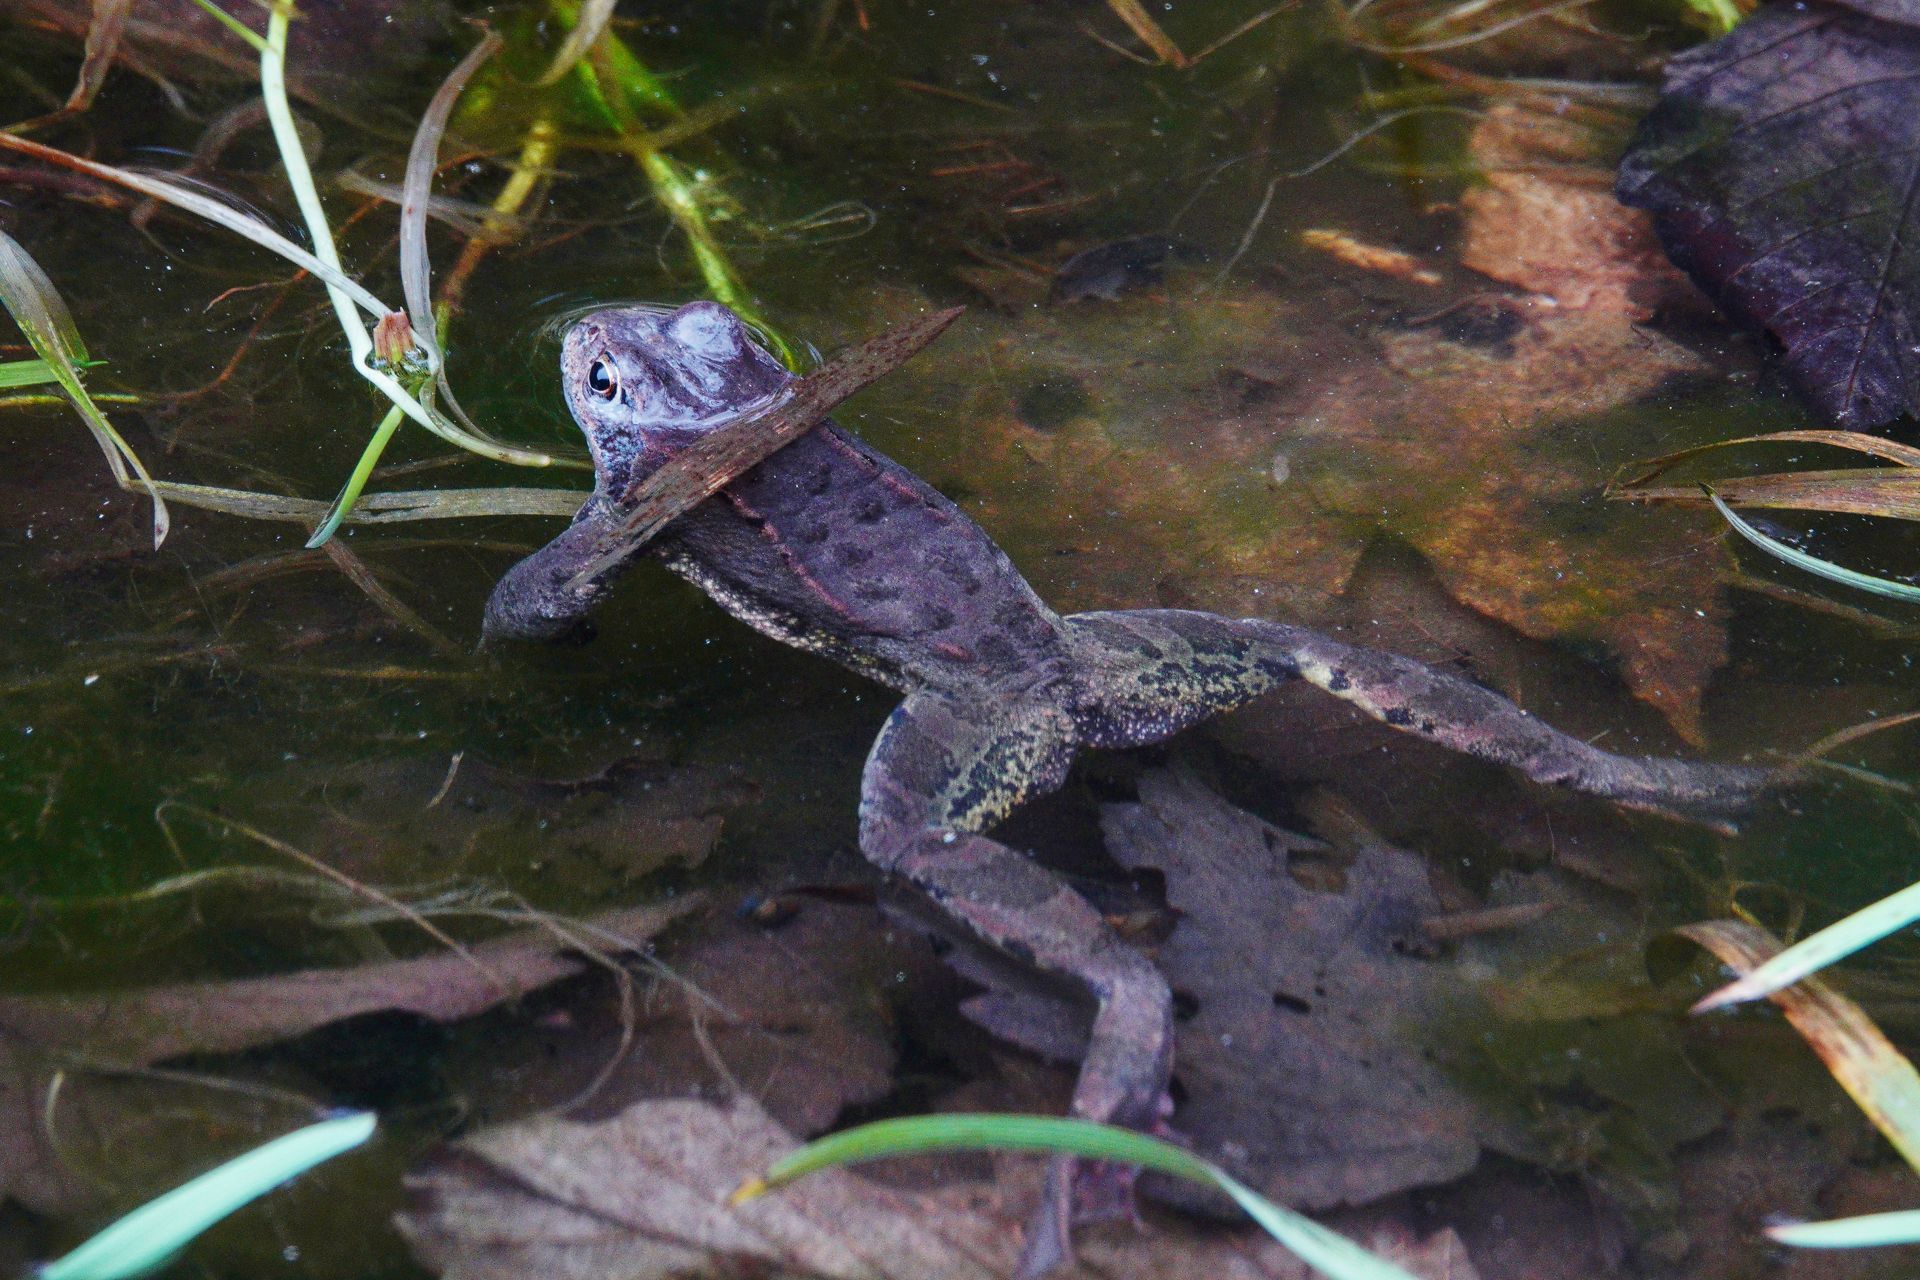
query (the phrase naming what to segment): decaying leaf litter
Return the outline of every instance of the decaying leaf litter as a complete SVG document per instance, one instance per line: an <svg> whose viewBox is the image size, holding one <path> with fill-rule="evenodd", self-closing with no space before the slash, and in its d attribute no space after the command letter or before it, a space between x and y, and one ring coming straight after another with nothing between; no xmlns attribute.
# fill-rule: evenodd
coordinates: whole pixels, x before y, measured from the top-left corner
<svg viewBox="0 0 1920 1280"><path fill-rule="evenodd" d="M1291 237L1295 227L1341 225L1328 217L1292 221L1287 200L1302 189L1284 183L1246 253L1223 280L1211 277L1239 244L1268 174L1229 171L1222 206L1178 233L1210 244L1210 262L1173 262L1161 285L1013 317L986 316L953 354L905 375L907 400L927 406L904 456L971 500L976 514L1009 541L1056 601L1069 607L1190 600L1268 614L1283 606L1314 613L1349 585L1365 551L1383 530L1420 550L1447 591L1530 637L1580 644L1605 657L1685 735L1702 736L1701 693L1720 661L1724 615L1713 521L1676 513L1660 535L1640 512L1592 512L1590 498L1614 464L1676 443L1642 406L1690 378L1709 381L1724 364L1647 326L1673 282L1625 232L1595 261L1577 236L1569 252L1527 257L1556 221L1592 220L1575 193L1605 188L1593 178L1624 115L1573 135L1522 100L1472 126L1480 165L1510 176L1478 189L1456 230L1443 213L1352 227L1347 241L1393 248L1444 283L1395 276ZM1167 177L1167 147L1114 184L1087 178L1111 170L1035 144L1030 127L1007 129L990 104L948 117L942 169L999 164L1010 179L975 202L954 198L979 176L918 176L916 193L947 206L926 220L956 259L1009 261L1040 279L1075 251L1142 227L1099 225L1101 208ZM201 607L170 652L215 675L226 662L268 684L326 689L357 665L361 681L385 666L406 682L408 665L389 662L384 647L416 645L412 632L358 593L331 607L341 620L331 637L290 651L295 670L268 671L263 637L299 644L300 617L323 593L303 588L272 601L236 597L232 611ZM637 695L612 692L614 711L571 704L572 693L516 693L490 707L483 723L552 757L607 751L618 731L591 723L637 707ZM827 348L877 330L935 300L953 300L954 275L923 265L910 284L838 298L827 314L791 303L781 315L809 315L791 328ZM484 591L484 565L467 564L450 581L437 580L400 545L384 557L392 590L445 635L470 634L471 603ZM1594 38L1562 14L1532 18L1495 34L1505 40L1534 27L1554 38L1501 59L1475 41L1455 66L1477 76L1520 69L1540 79L1551 73L1554 45ZM432 732L435 757L419 771L438 772L468 741L427 714L397 714L356 691L345 705L376 713L362 740L418 724ZM229 481L253 404L238 395L217 411L235 432L214 459L201 433L185 455ZM1227 80L1241 103L1263 90L1242 44L1228 45L1193 71ZM604 247L551 278L584 299L607 296ZM1440 26L1409 34L1405 10L1382 11L1372 35L1405 44L1446 44L1462 33ZM856 5L826 27L825 57L843 66L858 50ZM495 358L492 376L541 399L546 378L501 371L532 360L520 349ZM564 245L525 257L526 267L482 259L477 280L549 269ZM749 268L754 287L781 296L779 250ZM878 191L866 191L884 243L904 210ZM1391 129L1378 145L1361 144L1353 159L1369 166L1393 162ZM1293 57L1265 26L1247 36L1284 64ZM982 74L954 84L992 105L995 82ZM1355 115L1349 92L1324 147L1332 151ZM603 694L620 664L585 651ZM1128 33L1101 12L1087 19L1106 39L1124 44ZM578 176L558 172L538 181L557 194L578 193ZM338 480L337 469L299 468L322 495ZM921 87L891 86L888 102L935 102ZM691 283L644 274L624 278L666 293ZM458 335L478 304L468 285L468 308L451 328L455 362L464 355ZM1531 229L1504 248L1479 233L1517 225ZM219 546L236 535L215 530L199 563L221 565ZM33 715L43 726L85 725L89 714ZM1088 41L1073 31L1047 38L1084 58ZM1320 287L1290 291L1286 274L1332 277ZM595 233L556 222L547 229L579 245ZM80 684L93 671L84 663L47 668ZM1184 43L1195 52L1233 25L1222 25ZM188 679L173 696L203 697L208 683ZM570 724L541 725L538 712L558 706ZM759 662L747 645L731 645L728 662ZM1422 432L1429 413L1452 426L1435 438ZM438 662L426 651L409 662L420 678ZM536 230L504 248L522 254L542 238ZM777 774L754 779L763 794L780 790ZM641 633L633 623L617 623L616 643ZM218 622L231 657L208 644ZM193 595L180 591L167 604L172 617ZM1443 60L1455 51L1437 48L1410 56ZM90 605L94 617L114 615L112 601ZM465 366L487 381L487 356ZM310 730L301 743L337 750ZM1550 549L1536 563L1528 549L1545 539ZM1591 351L1601 358L1569 367L1565 361ZM1219 335L1219 316L1232 318L1235 332ZM1662 730L1643 720L1637 731L1656 738ZM1304 168L1315 156L1299 155L1285 165Z"/></svg>

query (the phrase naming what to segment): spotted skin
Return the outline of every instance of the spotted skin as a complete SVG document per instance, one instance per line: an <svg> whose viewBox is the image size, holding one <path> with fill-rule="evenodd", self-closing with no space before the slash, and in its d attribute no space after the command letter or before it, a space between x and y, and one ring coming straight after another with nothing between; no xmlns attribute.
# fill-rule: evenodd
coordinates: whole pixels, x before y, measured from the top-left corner
<svg viewBox="0 0 1920 1280"><path fill-rule="evenodd" d="M1614 756L1558 732L1491 691L1423 664L1280 623L1168 609L1056 616L979 526L920 479L828 422L769 458L680 519L645 549L744 623L779 641L828 657L906 695L877 738L863 773L859 843L874 864L911 884L985 944L1081 989L1097 1008L1072 1107L1077 1116L1149 1129L1163 1116L1173 1049L1170 991L1159 973L1066 884L989 833L1020 804L1060 787L1078 750L1148 745L1296 678L1307 681L1389 725L1550 783L1680 818L1727 827L1770 780L1757 770L1706 763ZM618 524L620 495L689 443L777 391L788 376L726 308L697 302L669 314L626 308L591 314L568 333L561 359L566 397L593 450L597 488L569 529L507 573L488 602L488 636L552 639L574 630L603 597L620 567L581 587L574 583L601 531ZM1028 1238L1023 1272L1035 1276L1069 1257L1072 1166L1057 1162Z"/></svg>

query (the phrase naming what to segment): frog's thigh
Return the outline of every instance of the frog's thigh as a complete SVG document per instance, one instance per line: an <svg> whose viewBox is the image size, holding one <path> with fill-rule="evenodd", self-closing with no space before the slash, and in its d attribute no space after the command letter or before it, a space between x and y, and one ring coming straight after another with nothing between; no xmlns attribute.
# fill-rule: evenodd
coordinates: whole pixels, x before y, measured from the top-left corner
<svg viewBox="0 0 1920 1280"><path fill-rule="evenodd" d="M1076 983L1100 1005L1074 1101L1076 1114L1142 1127L1153 1120L1169 1073L1172 1036L1170 991L1146 957L1119 939L1095 909L1063 882L1023 854L980 834L1026 799L1056 789L1063 781L1075 747L1071 717L1050 703L977 706L925 691L908 697L884 728L866 765L861 810L861 844L869 859L920 887L948 915L989 945L1027 964Z"/></svg>
<svg viewBox="0 0 1920 1280"><path fill-rule="evenodd" d="M1064 619L1074 645L1081 696L1076 712L1082 742L1093 747L1124 748L1152 744L1216 714L1239 707L1301 674L1293 653L1273 645L1238 622L1210 613L1180 610L1135 610L1082 613Z"/></svg>

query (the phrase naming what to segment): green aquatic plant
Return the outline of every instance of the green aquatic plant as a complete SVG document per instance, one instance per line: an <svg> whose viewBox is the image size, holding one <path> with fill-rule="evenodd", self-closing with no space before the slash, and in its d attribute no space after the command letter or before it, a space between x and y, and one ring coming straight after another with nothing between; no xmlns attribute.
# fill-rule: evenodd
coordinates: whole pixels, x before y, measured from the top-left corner
<svg viewBox="0 0 1920 1280"><path fill-rule="evenodd" d="M208 0L195 1L259 53L258 78L271 134L313 248L309 251L256 216L173 179L99 163L2 130L0 147L129 189L223 227L303 268L325 287L355 370L390 402L333 503L153 480L72 374L41 348L48 343L64 351L74 371L85 366L84 347L45 273L13 242L2 265L18 285L5 299L41 358L0 376L0 389L43 382L51 374L100 441L121 488L143 488L155 502L156 544L167 529L166 499L246 517L301 521L313 530L308 546L323 545L341 524L496 514L570 515L581 498L577 492L510 488L370 495L366 487L403 420L410 420L453 445L495 461L538 467L554 465L554 456L494 440L475 426L459 405L448 382L442 332L450 308L433 304L424 226L439 144L466 84L503 42L488 34L445 79L416 127L400 204L400 276L407 309L396 311L345 271L289 102L286 78L289 29L296 15L291 0L270 0L264 33L254 31ZM685 238L708 293L753 320L792 367L800 363L793 349L758 313L713 229L708 185L665 153L665 143L707 127L683 113L658 77L608 28L611 5L593 0L579 8L556 0L554 13L571 31L541 84L574 78L592 107L593 118L634 158L659 203ZM482 254L508 237L515 214L555 159L561 144L547 110L532 119L517 168L448 280L454 297ZM680 128L655 132L641 123L641 111L666 116Z"/></svg>
<svg viewBox="0 0 1920 1280"><path fill-rule="evenodd" d="M1814 976L1820 969L1920 919L1920 885L1914 885L1867 907L1783 950L1762 929L1743 921L1720 921L1688 926L1677 932L1709 949L1738 974L1738 980L1715 991L1693 1006L1695 1014L1766 996L1779 1005L1789 1021L1817 1052L1830 1072L1912 1169L1920 1173L1920 1074L1859 1006ZM1920 1211L1904 1211L1810 1223L1778 1223L1767 1226L1767 1236L1781 1243L1808 1248L1847 1248L1920 1243Z"/></svg>
<svg viewBox="0 0 1920 1280"><path fill-rule="evenodd" d="M125 1280L147 1274L168 1262L200 1234L241 1208L314 1167L365 1143L376 1130L376 1117L368 1111L331 1118L287 1134L220 1165L127 1214L67 1254L39 1268L37 1280Z"/></svg>
<svg viewBox="0 0 1920 1280"><path fill-rule="evenodd" d="M1879 900L1814 933L1695 1004L1694 1012L1704 1012L1771 995L1920 920L1920 882Z"/></svg>
<svg viewBox="0 0 1920 1280"><path fill-rule="evenodd" d="M88 352L71 315L51 281L21 245L0 230L0 303L14 320L40 359L36 361L59 387L99 444L115 479L122 489L132 489L135 478L153 500L153 540L156 548L163 542L171 525L166 504L150 474L87 391L80 370L89 363Z"/></svg>
<svg viewBox="0 0 1920 1280"><path fill-rule="evenodd" d="M822 1169L888 1157L954 1150L999 1150L1041 1152L1136 1165L1216 1188L1230 1198L1277 1241L1332 1280L1414 1280L1410 1273L1307 1217L1271 1202L1215 1165L1176 1145L1129 1130L1070 1118L992 1113L919 1116L873 1122L821 1138L777 1160L763 1175L747 1180L730 1198L737 1205Z"/></svg>

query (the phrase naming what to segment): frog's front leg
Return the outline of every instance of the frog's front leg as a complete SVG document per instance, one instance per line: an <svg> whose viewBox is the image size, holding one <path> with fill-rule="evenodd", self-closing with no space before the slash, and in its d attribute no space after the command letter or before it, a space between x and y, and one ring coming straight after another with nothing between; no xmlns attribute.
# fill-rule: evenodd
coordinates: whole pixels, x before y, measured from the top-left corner
<svg viewBox="0 0 1920 1280"><path fill-rule="evenodd" d="M1149 1130L1159 1118L1171 1067L1172 1009L1169 986L1145 956L1122 941L1084 898L1024 855L981 834L1026 800L1060 787L1078 746L1072 715L1044 691L995 700L922 691L907 698L885 725L866 763L860 812L861 848L878 865L909 880L980 939L1021 962L1076 984L1093 998L1098 1010L1072 1101L1075 1116ZM1038 1276L1069 1257L1072 1164L1057 1160L1049 1171L1047 1196L1029 1233L1021 1274Z"/></svg>
<svg viewBox="0 0 1920 1280"><path fill-rule="evenodd" d="M580 629L609 586L626 565L618 565L575 587L571 580L605 549L606 539L617 523L611 508L597 496L589 499L567 529L539 550L515 564L494 587L486 606L483 624L484 640L555 641Z"/></svg>

